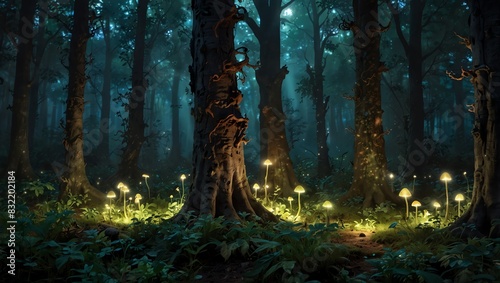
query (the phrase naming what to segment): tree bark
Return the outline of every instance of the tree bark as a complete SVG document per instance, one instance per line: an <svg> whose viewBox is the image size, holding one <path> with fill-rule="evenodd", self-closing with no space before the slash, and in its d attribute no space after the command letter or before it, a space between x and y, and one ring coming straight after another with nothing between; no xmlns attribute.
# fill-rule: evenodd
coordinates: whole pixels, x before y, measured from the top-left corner
<svg viewBox="0 0 500 283"><path fill-rule="evenodd" d="M290 150L287 139L285 122L286 118L283 110L282 95L282 83L289 71L286 66L280 67L281 48L280 17L282 9L282 1L253 0L254 4L259 14L260 24L258 25L253 19L245 18L257 38L260 46L260 66L256 73L256 79L259 86L260 98L259 108L260 112L260 164L263 164L264 160L269 159L274 164L269 168L268 185L272 191L279 187L283 195L292 195L295 187L298 183L289 154Z"/></svg>
<svg viewBox="0 0 500 283"><path fill-rule="evenodd" d="M137 8L138 19L137 20L137 28L135 38L133 58L132 79L132 89L129 95L129 101L127 107L129 113L128 118L128 126L125 135L125 140L126 144L119 167L118 171L115 176L120 179L135 182L141 178L142 174L139 169L138 164L139 158L143 144L145 140L144 132L145 128L144 115L144 108L145 96L147 88L147 82L144 75L145 42L146 28L147 12L149 0L139 0Z"/></svg>
<svg viewBox="0 0 500 283"><path fill-rule="evenodd" d="M36 1L24 0L21 5L18 35L17 42L16 71L14 86L11 133L10 140L10 148L7 163L7 171L16 171L16 178L19 180L31 180L36 177L31 165L29 154L29 143L28 139L29 119L29 111L31 82L30 71L33 49L34 18Z"/></svg>
<svg viewBox="0 0 500 283"><path fill-rule="evenodd" d="M112 13L111 8L107 7L105 18L105 24L103 30L105 45L105 58L103 74L103 82L101 96L101 112L99 125L102 138L102 140L97 147L96 152L100 162L110 162L109 134L111 101L111 85L112 63L113 55L111 43L110 13Z"/></svg>
<svg viewBox="0 0 500 283"><path fill-rule="evenodd" d="M363 207L373 207L385 201L400 202L398 198L392 191L387 178L387 161L385 153L385 145L383 125L382 121L381 90L380 82L382 73L387 69L380 60L380 50L381 26L378 20L378 0L353 0L353 5L355 20L350 26L354 36L354 47L356 59L356 79L354 100L355 104L355 133L354 156L354 175L352 185L348 193L344 196L343 200L356 196L363 196Z"/></svg>
<svg viewBox="0 0 500 283"><path fill-rule="evenodd" d="M188 198L176 220L183 218L184 212L192 211L196 215L211 215L215 217L222 216L229 219L240 219L239 212L244 212L259 216L264 220L278 220L275 216L265 209L253 196L247 179L244 161L243 146L246 142L245 133L248 123L248 119L242 116L239 107L243 95L237 88L236 74L249 62L245 52L245 60L238 62L234 55L239 51L234 49L234 27L237 22L243 19L243 13L237 9L232 0L192 0L193 24L191 47L193 62L190 67L191 83L191 90L194 95L194 107L193 111L195 122L193 153L193 180Z"/></svg>
<svg viewBox="0 0 500 283"><path fill-rule="evenodd" d="M72 195L87 194L91 200L90 205L97 205L102 201L106 199L104 194L91 185L86 175L84 156L83 120L84 104L84 93L86 81L86 54L87 42L90 37L89 22L89 0L75 0L74 5L73 27L70 44L69 57L69 61L68 98L66 104L66 114L65 137L63 143L66 151L65 156L65 167L61 177L61 186L60 199L65 198L71 193Z"/></svg>
<svg viewBox="0 0 500 283"><path fill-rule="evenodd" d="M500 80L500 7L496 0L470 0L469 4L471 13L470 20L470 42L472 46L473 66L473 75L471 79L475 89L474 94L475 100L474 105L474 124L472 132L474 143L475 166L474 177L474 185L471 205L467 212L456 222L452 225L452 229L457 227L461 233L462 224L473 224L476 228L471 230L470 225L465 226L467 236L488 236L494 238L500 237L500 226L498 222L500 218L500 176L499 172L500 150L499 138L500 130Z"/></svg>

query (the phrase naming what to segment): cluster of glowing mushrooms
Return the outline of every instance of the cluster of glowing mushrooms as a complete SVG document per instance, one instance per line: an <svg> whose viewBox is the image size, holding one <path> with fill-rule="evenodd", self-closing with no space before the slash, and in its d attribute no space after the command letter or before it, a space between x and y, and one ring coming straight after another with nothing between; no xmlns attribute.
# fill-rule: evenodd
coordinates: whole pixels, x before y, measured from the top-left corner
<svg viewBox="0 0 500 283"><path fill-rule="evenodd" d="M123 210L124 218L126 219L128 218L127 211L127 205L126 207L127 200L127 194L131 190L122 182L117 183L117 188L120 192L119 199L123 198ZM109 204L106 204L105 206L109 213L109 218L111 221L111 210L112 206L111 201L117 197L115 191L111 190L107 193L107 197L109 200ZM181 202L183 202L185 195L185 189L184 182L186 179L186 175L182 174L180 177L182 189L182 196L178 187L177 190L179 193ZM143 198L141 194L137 193L134 198L130 197L128 199L130 201L134 200L134 203L137 204L138 209L141 210L141 201ZM151 193L148 181L150 177L148 174L144 174L141 176L145 179L145 183L148 191L148 198L151 199ZM171 201L174 195L170 195Z"/></svg>
<svg viewBox="0 0 500 283"><path fill-rule="evenodd" d="M445 198L446 196L444 221L448 220L449 203L448 182L452 180L451 176L448 172L443 172L439 179L445 183ZM410 191L406 188L404 188L399 192L399 196L405 198L406 210L406 219L410 218L409 217L409 209L408 200L412 195ZM458 193L455 197L455 199L458 203L458 216L461 217L461 211L460 202L465 200L464 194ZM418 207L423 206L418 200L414 200L411 204L412 207L415 207L415 221L418 225ZM436 210L436 215L441 205L439 202L435 201L433 204ZM414 175L413 186L414 190L414 184L416 177ZM464 176L466 176L466 172L464 172Z"/></svg>
<svg viewBox="0 0 500 283"><path fill-rule="evenodd" d="M273 165L272 160L266 159L263 163L264 166L266 166L266 171L264 181L264 197L263 202L265 206L269 203L268 192L269 187L267 183L269 171L269 166ZM298 194L297 199L298 206L297 213L294 219L296 219L300 216L301 208L301 202L300 198L301 194L305 193L305 189L302 185L298 185L294 188L294 192ZM329 223L329 211L333 208L333 204L327 200L321 206L326 209L327 213L326 212L327 226ZM258 191L261 188L259 184L255 183L252 188L253 188L255 192L254 196L256 199L258 195ZM292 211L293 209L293 204L294 198L290 196L287 199L289 203L289 210Z"/></svg>

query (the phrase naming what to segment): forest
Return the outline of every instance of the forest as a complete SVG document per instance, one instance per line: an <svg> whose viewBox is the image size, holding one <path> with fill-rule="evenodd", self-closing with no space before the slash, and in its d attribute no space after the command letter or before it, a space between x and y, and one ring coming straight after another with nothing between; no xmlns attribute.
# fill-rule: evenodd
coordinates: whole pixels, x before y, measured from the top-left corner
<svg viewBox="0 0 500 283"><path fill-rule="evenodd" d="M0 232L1 278L15 282L494 282L500 282L500 127L495 120L500 118L500 74L500 6L497 0L117 0L8 0L0 2L0 165L2 182Z"/></svg>

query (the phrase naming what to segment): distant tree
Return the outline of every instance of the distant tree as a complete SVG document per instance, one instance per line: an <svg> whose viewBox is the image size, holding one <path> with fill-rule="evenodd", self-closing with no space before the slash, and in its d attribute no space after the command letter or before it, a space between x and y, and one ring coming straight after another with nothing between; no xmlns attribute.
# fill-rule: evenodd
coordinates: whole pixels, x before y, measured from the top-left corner
<svg viewBox="0 0 500 283"><path fill-rule="evenodd" d="M354 176L350 190L342 199L358 196L363 196L363 207L373 207L388 200L395 202L400 201L389 186L387 172L387 161L385 153L385 144L382 117L383 112L382 108L381 89L380 83L382 73L388 69L380 59L380 43L381 33L384 28L379 22L378 15L378 0L353 0L354 22L344 22L344 28L353 31L354 41L353 45L356 58L356 82L354 88L355 115L354 162Z"/></svg>
<svg viewBox="0 0 500 283"><path fill-rule="evenodd" d="M138 166L139 156L141 152L142 146L145 141L144 131L146 126L144 120L144 109L145 97L148 85L144 73L145 44L146 32L146 25L148 6L149 0L139 0L137 6L137 24L134 45L132 75L132 88L128 95L128 102L125 109L128 111L127 126L124 135L124 142L126 143L119 167L118 171L114 177L121 180L139 180L142 174Z"/></svg>
<svg viewBox="0 0 500 283"><path fill-rule="evenodd" d="M289 71L286 66L280 67L281 49L281 35L280 31L281 23L280 15L283 10L292 4L295 0L285 2L281 0L270 1L264 0L252 0L259 16L259 24L247 14L245 20L258 40L260 45L260 65L256 72L256 79L259 86L260 96L260 156L261 164L267 159L272 161L274 169L270 170L268 180L270 187L274 189L279 186L285 195L293 194L293 190L297 184L297 180L289 154L290 150L287 139L285 122L286 118L283 111L282 94L282 83Z"/></svg>
<svg viewBox="0 0 500 283"><path fill-rule="evenodd" d="M321 178L328 176L331 172L331 167L327 140L328 136L326 125L326 113L327 115L330 96L325 96L324 91L324 72L326 65L326 57L325 52L334 50L335 46L331 41L331 37L338 34L337 25L334 24L331 15L334 8L333 0L323 0L319 1L311 0L304 0L307 15L312 27L312 32L306 32L308 36L313 42L313 54L314 58L312 67L308 61L306 67L307 78L302 80L299 86L298 91L310 97L312 100L315 110L317 152L317 169L318 177Z"/></svg>
<svg viewBox="0 0 500 283"><path fill-rule="evenodd" d="M471 205L468 211L453 224L451 228L463 228L463 224L474 224L465 226L466 231L465 235L470 237L475 236L488 236L494 238L500 237L500 173L500 135L500 77L498 73L500 69L500 57L498 53L500 49L500 34L498 18L500 14L500 6L496 0L473 0L468 1L470 9L470 36L464 43L471 48L473 58L472 69L462 74L470 77L475 89L474 94L475 101L472 107L474 114L474 124L472 132L474 143L475 166L474 173L474 185Z"/></svg>
<svg viewBox="0 0 500 283"><path fill-rule="evenodd" d="M84 136L83 127L84 95L86 80L86 55L87 43L91 35L89 22L91 21L89 10L89 0L75 0L74 5L73 24L71 32L70 48L68 58L69 62L68 69L69 73L68 90L68 97L66 103L66 122L64 127L65 137L63 142L65 150L65 167L62 174L60 188L61 186L60 198L64 198L70 193L74 195L87 194L94 204L100 200L105 200L105 195L90 184L86 174L86 166L84 158Z"/></svg>
<svg viewBox="0 0 500 283"><path fill-rule="evenodd" d="M407 60L408 65L409 95L409 112L407 129L408 131L408 142L405 168L405 172L401 172L406 176L420 173L423 167L429 161L429 156L422 152L421 145L424 141L425 135L424 127L425 121L425 111L423 82L426 72L424 63L434 55L440 48L444 39L444 35L441 42L434 42L434 46L426 49L422 39L424 31L432 24L434 24L436 18L439 14L447 5L447 1L440 1L414 0L406 1L405 5L409 6L409 27L405 27L401 20L400 0L393 1L387 0L393 16L393 22L399 39L403 47ZM428 13L424 13L426 8L433 10ZM409 30L408 35L405 34L405 30ZM444 29L441 24L439 31Z"/></svg>
<svg viewBox="0 0 500 283"><path fill-rule="evenodd" d="M101 24L102 28L102 32L105 44L104 53L105 51L104 66L102 76L101 105L101 112L99 125L101 128L102 140L98 145L96 149L96 154L100 161L101 162L110 162L110 149L109 130L110 124L111 98L111 83L113 71L112 66L112 61L114 57L113 51L117 48L112 45L112 36L111 25L113 9L116 8L109 3L104 2Z"/></svg>
<svg viewBox="0 0 500 283"><path fill-rule="evenodd" d="M194 98L194 105L193 112L195 123L193 153L193 180L188 198L177 218L182 219L183 212L193 211L197 215L203 215L222 216L231 219L240 219L239 212L244 212L256 215L265 220L278 220L275 216L265 209L252 195L246 174L244 159L243 146L246 142L245 133L248 123L248 119L242 116L239 107L243 94L238 90L236 74L249 62L245 50L234 48L234 27L237 22L243 20L243 14L241 10L237 9L232 0L192 0L193 23L191 49L193 61L190 67L191 81L190 85ZM237 53L245 57L244 61L237 61L235 57Z"/></svg>
<svg viewBox="0 0 500 283"><path fill-rule="evenodd" d="M17 43L16 69L14 87L12 113L12 120L10 140L10 148L7 163L7 170L16 172L16 178L20 180L31 180L36 177L32 168L29 155L29 144L28 139L30 94L31 82L31 65L33 53L34 18L37 1L23 0L21 6L16 45Z"/></svg>

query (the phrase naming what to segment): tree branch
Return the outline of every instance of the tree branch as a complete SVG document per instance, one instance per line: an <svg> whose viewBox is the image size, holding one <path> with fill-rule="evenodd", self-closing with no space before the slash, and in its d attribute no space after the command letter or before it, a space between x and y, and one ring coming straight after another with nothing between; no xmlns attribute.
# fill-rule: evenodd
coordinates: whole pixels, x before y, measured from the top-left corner
<svg viewBox="0 0 500 283"><path fill-rule="evenodd" d="M400 17L399 18L399 13L395 7L390 3L390 0L387 0L386 3L390 10L393 15L394 23L395 21L396 30L398 37L402 44L404 49L407 56L409 56L409 47L410 49L408 42L405 37L402 31Z"/></svg>
<svg viewBox="0 0 500 283"><path fill-rule="evenodd" d="M261 29L254 19L250 17L249 18L248 12L245 12L244 17L244 21L250 28L254 34L256 38L260 41L261 37Z"/></svg>
<svg viewBox="0 0 500 283"><path fill-rule="evenodd" d="M286 3L282 6L281 7L281 11L282 11L295 2L297 0L290 0L290 1Z"/></svg>

